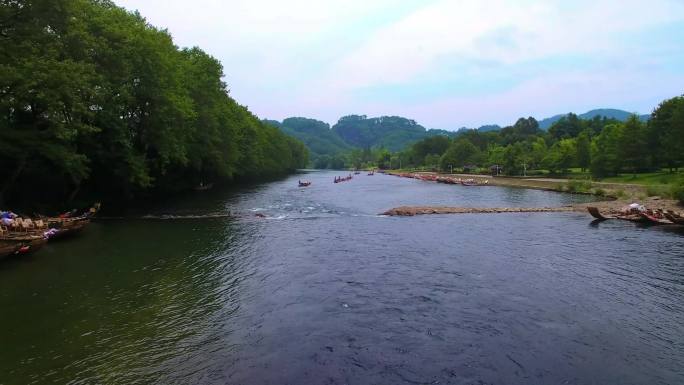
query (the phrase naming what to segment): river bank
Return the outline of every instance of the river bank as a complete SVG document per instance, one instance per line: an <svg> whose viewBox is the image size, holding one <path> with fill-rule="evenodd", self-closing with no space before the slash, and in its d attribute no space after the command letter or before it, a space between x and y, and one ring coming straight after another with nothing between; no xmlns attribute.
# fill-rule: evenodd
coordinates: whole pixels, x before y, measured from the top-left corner
<svg viewBox="0 0 684 385"><path fill-rule="evenodd" d="M587 207L594 206L607 213L616 213L622 208L632 203L637 202L649 208L684 212L684 208L676 200L655 196L648 196L648 186L633 184L611 183L584 181L580 182L566 179L536 178L528 178L465 174L448 174L432 172L425 172L405 173L393 170L385 172L387 175L398 176L416 175L431 178L439 176L466 179L473 179L484 186L477 186L485 189L485 186L500 186L591 195L596 196L599 200L588 203L577 203L567 207L550 207L545 209L551 212L568 211L587 212ZM386 212L402 212L406 215L417 215L429 213L433 214L464 213L522 212L518 208L512 209L508 208L494 209L487 208L479 209L456 207L444 207L412 206L394 208ZM536 208L526 212L538 212Z"/></svg>

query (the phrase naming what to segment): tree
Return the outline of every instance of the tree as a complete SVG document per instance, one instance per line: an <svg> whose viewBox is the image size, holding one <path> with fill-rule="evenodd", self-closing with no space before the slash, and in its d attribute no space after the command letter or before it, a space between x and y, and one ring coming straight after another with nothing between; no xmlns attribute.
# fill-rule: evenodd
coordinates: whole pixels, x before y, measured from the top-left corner
<svg viewBox="0 0 684 385"><path fill-rule="evenodd" d="M32 203L47 199L68 203L80 194L86 199L119 200L188 189L203 181L225 181L285 173L306 165L308 154L306 148L277 129L264 123L228 95L221 63L197 48L178 50L167 31L154 28L139 14L129 12L105 0L56 0L52 1L7 1L0 3L0 50L2 57L0 76L0 188L0 197Z"/></svg>
<svg viewBox="0 0 684 385"><path fill-rule="evenodd" d="M440 163L441 156L437 154L430 154L425 156L424 163L425 166L431 169L437 169Z"/></svg>
<svg viewBox="0 0 684 385"><path fill-rule="evenodd" d="M453 142L449 147L440 160L440 166L442 170L450 170L451 167L461 167L465 165L476 163L480 160L480 150L472 144L469 140L460 138Z"/></svg>
<svg viewBox="0 0 684 385"><path fill-rule="evenodd" d="M577 137L576 142L576 150L577 164L581 169L582 173L590 166L591 162L591 142L589 137L589 133L586 129Z"/></svg>
<svg viewBox="0 0 684 385"><path fill-rule="evenodd" d="M380 149L376 157L376 162L378 166L378 168L383 169L389 169L392 167L391 162L391 153L386 149Z"/></svg>
<svg viewBox="0 0 684 385"><path fill-rule="evenodd" d="M573 138L579 135L583 128L582 126L582 122L575 113L570 113L562 117L549 128L549 134L552 138L557 139L562 139Z"/></svg>
<svg viewBox="0 0 684 385"><path fill-rule="evenodd" d="M591 155L591 163L590 170L593 176L598 178L602 178L606 176L616 175L622 167L619 151L619 142L622 135L623 124L610 124L605 127L601 133L592 140Z"/></svg>
<svg viewBox="0 0 684 385"><path fill-rule="evenodd" d="M576 157L576 144L574 139L563 139L553 145L549 150L546 158L544 161L545 167L553 173L559 172L565 174L568 170L575 163Z"/></svg>
<svg viewBox="0 0 684 385"><path fill-rule="evenodd" d="M523 175L525 160L523 159L523 155L525 151L521 142L516 142L505 147L502 156L504 172L508 175Z"/></svg>
<svg viewBox="0 0 684 385"><path fill-rule="evenodd" d="M532 117L526 118L519 118L513 126L503 128L500 133L503 144L511 144L528 140L532 137L539 135L543 133L539 128L539 123Z"/></svg>
<svg viewBox="0 0 684 385"><path fill-rule="evenodd" d="M631 115L624 124L618 144L620 156L625 167L635 173L639 170L647 167L648 154L646 144L645 129L643 124L637 115Z"/></svg>
<svg viewBox="0 0 684 385"><path fill-rule="evenodd" d="M426 156L430 154L443 154L449 146L451 142L449 138L445 136L439 135L437 136L429 137L415 143L411 146L411 155L408 157L416 164L422 163Z"/></svg>
<svg viewBox="0 0 684 385"><path fill-rule="evenodd" d="M672 170L680 166L684 163L684 127L684 96L678 96L664 101L654 110L648 123L647 147L651 149L660 149L660 151L651 151L653 163L665 166Z"/></svg>
<svg viewBox="0 0 684 385"><path fill-rule="evenodd" d="M546 142L543 138L539 137L531 144L531 154L530 158L531 168L537 168L541 167L544 159L547 155L548 148Z"/></svg>

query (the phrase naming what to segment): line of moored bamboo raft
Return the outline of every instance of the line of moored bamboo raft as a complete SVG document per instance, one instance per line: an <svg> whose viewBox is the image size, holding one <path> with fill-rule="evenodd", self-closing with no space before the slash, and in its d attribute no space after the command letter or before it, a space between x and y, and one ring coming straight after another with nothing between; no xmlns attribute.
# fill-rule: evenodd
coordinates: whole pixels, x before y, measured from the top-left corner
<svg viewBox="0 0 684 385"><path fill-rule="evenodd" d="M394 173L388 172L387 175L402 177L447 184L457 184L467 186L484 186L489 184L488 179L482 178L465 178L441 175L434 174L418 173Z"/></svg>
<svg viewBox="0 0 684 385"><path fill-rule="evenodd" d="M684 215L673 210L651 209L645 207L637 203L633 203L619 210L615 210L605 213L601 213L597 207L587 207L588 212L596 219L602 221L612 219L624 220L639 223L659 225L684 225Z"/></svg>
<svg viewBox="0 0 684 385"><path fill-rule="evenodd" d="M27 254L37 251L49 241L59 240L79 232L89 224L92 216L99 211L100 205L96 204L84 212L73 211L62 214L56 217L39 216L35 218L17 215L10 211L0 211L0 259L13 255Z"/></svg>
<svg viewBox="0 0 684 385"><path fill-rule="evenodd" d="M572 207L559 207L551 208L547 207L535 208L486 208L464 207L449 207L439 206L435 207L429 206L404 206L393 208L380 215L399 216L409 216L435 214L474 214L497 213L523 213L558 212L574 211Z"/></svg>

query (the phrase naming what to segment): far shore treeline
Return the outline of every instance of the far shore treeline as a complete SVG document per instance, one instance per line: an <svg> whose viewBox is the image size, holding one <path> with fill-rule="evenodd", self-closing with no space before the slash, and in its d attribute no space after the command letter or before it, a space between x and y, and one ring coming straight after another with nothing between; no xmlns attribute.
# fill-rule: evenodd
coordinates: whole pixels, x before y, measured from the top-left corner
<svg viewBox="0 0 684 385"><path fill-rule="evenodd" d="M264 123L229 96L220 63L198 48L178 49L168 32L149 25L141 15L129 12L106 0L26 0L1 2L0 10L0 205L84 201L88 199L123 200L162 195L190 189L201 184L267 177L288 173L307 164L308 152L301 142Z"/></svg>
<svg viewBox="0 0 684 385"><path fill-rule="evenodd" d="M435 168L443 171L467 169L488 172L491 167L499 166L501 174L513 176L534 173L564 175L574 168L589 172L592 177L599 179L623 173L637 173L665 169L675 171L684 164L684 95L663 101L652 113L646 122L637 115L631 115L624 121L598 116L591 119L581 119L575 114L568 114L552 124L548 131L540 129L538 121L531 117L518 119L514 125L493 131L464 130L453 138L436 136L424 139L397 153L381 152L376 160L382 166L390 165L391 158L401 158L403 166Z"/></svg>
<svg viewBox="0 0 684 385"><path fill-rule="evenodd" d="M489 172L493 168L502 175L517 176L535 174L566 175L573 169L578 169L597 180L623 173L631 174L666 169L674 172L684 164L684 95L663 101L650 115L632 115L620 110L592 110L598 113L604 111L613 113L613 118L598 114L586 119L572 113L551 118L546 130L542 129L542 124L533 117L521 118L510 127L484 126L477 129L461 129L457 131L427 130L412 120L399 117L368 118L354 115L341 118L332 128L325 122L299 117L285 119L282 123L270 120L264 121L305 142L312 155L312 165L316 168L408 168L441 171Z"/></svg>

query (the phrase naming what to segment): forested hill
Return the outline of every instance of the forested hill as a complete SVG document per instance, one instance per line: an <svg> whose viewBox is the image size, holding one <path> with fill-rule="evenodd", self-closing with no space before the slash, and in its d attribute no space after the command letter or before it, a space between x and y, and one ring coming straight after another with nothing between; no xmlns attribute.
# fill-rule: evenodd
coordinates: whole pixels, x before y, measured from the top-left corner
<svg viewBox="0 0 684 385"><path fill-rule="evenodd" d="M622 122L626 121L633 114L624 110L614 109L595 109L576 116L579 118L585 120L590 120L596 117L604 117L610 119L614 119ZM539 127L544 130L548 129L556 122L562 118L567 116L570 114L559 114L539 121ZM647 121L651 115L640 115L640 119L643 121Z"/></svg>
<svg viewBox="0 0 684 385"><path fill-rule="evenodd" d="M364 115L350 115L341 118L331 129L346 142L353 146L360 148L380 147L385 148L391 151L398 151L417 141L430 136L439 135L454 135L453 132L442 130L427 130L413 120L395 116L386 116L373 118L369 118Z"/></svg>
<svg viewBox="0 0 684 385"><path fill-rule="evenodd" d="M307 164L307 151L302 143L265 124L228 95L221 64L198 48L178 49L167 31L149 25L140 14L129 12L107 0L51 0L47 1L3 1L0 5L0 49L2 53L0 79L0 205L45 202L68 202L73 199L118 199L157 195L191 188L199 184L261 177L286 173Z"/></svg>
<svg viewBox="0 0 684 385"><path fill-rule="evenodd" d="M341 138L330 128L329 124L318 120L300 117L291 117L280 122L273 120L264 120L265 123L280 128L283 132L300 140L307 146L313 158L322 155L334 155L348 151L353 148Z"/></svg>

